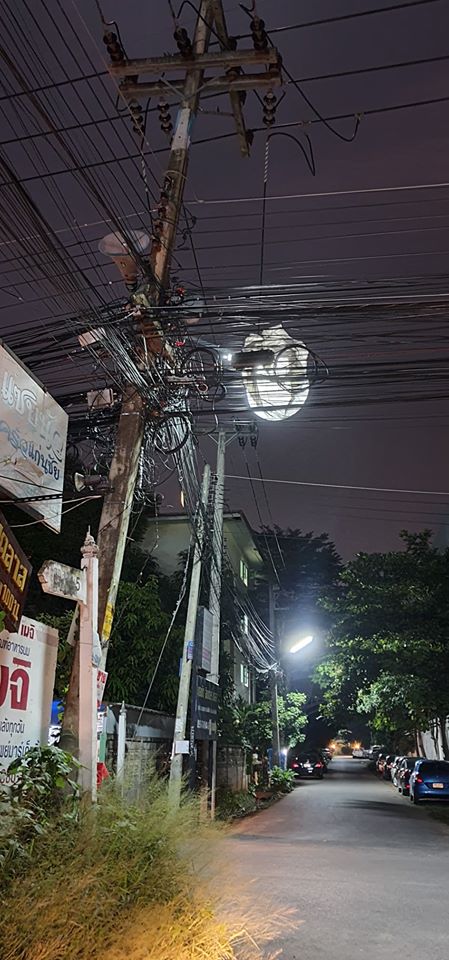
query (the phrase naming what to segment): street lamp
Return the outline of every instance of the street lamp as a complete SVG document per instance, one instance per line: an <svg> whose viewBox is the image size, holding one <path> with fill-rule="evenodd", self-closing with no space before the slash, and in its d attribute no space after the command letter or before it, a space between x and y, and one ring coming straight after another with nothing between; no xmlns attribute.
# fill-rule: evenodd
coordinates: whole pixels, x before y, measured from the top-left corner
<svg viewBox="0 0 449 960"><path fill-rule="evenodd" d="M273 733L272 759L273 765L278 765L280 757L282 752L280 746L280 736L278 710L278 703L277 668L280 667L280 663L276 663L273 668L270 685L271 689L272 725ZM296 654L315 640L313 635L306 635L291 646L288 652L291 654ZM274 615L274 606L270 604L270 610L273 606L272 613ZM274 617L273 619L273 628L274 626Z"/></svg>
<svg viewBox="0 0 449 960"><path fill-rule="evenodd" d="M313 635L306 635L290 647L289 652L290 654L294 654L298 652L313 642L314 638Z"/></svg>

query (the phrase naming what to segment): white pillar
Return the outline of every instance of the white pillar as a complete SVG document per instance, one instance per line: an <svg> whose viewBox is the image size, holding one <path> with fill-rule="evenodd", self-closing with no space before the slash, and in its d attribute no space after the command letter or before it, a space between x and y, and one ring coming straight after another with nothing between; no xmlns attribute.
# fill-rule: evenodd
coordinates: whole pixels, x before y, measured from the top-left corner
<svg viewBox="0 0 449 960"><path fill-rule="evenodd" d="M94 661L98 655L98 548L93 537L88 531L82 550L81 569L85 571L86 581L86 603L80 603L79 682L79 716L78 721L79 759L81 766L79 773L79 782L82 793L87 794L94 803L96 801L97 789L97 665Z"/></svg>
<svg viewBox="0 0 449 960"><path fill-rule="evenodd" d="M124 701L122 703L119 715L118 728L117 754L116 777L118 781L122 782L124 778L126 737L126 719L127 715Z"/></svg>

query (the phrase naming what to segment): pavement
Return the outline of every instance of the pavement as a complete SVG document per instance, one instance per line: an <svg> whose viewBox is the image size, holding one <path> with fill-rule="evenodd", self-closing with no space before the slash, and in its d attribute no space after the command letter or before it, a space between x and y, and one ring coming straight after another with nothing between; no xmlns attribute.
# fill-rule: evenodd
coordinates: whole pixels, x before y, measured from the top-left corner
<svg viewBox="0 0 449 960"><path fill-rule="evenodd" d="M291 920L281 920L274 946L280 949L282 960L381 960L395 956L413 960L449 960L449 828L433 819L425 807L415 807L389 784L378 780L363 761L335 758L323 781L301 781L292 794L266 810L235 825L228 841L237 883L243 886L257 909L274 917L286 910L294 912ZM272 956L268 947L262 956Z"/></svg>

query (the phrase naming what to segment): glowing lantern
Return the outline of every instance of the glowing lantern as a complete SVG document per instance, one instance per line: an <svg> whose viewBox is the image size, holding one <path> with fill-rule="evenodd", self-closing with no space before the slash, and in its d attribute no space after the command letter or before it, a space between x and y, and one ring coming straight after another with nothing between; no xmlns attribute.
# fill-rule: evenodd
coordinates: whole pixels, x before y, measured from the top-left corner
<svg viewBox="0 0 449 960"><path fill-rule="evenodd" d="M309 390L309 383L307 370L309 353L304 344L293 339L280 324L247 337L243 349L239 355L239 362L249 404L257 416L265 420L278 421L292 416L298 412L306 401ZM248 359L246 365L240 361L246 354ZM259 355L261 362L256 362Z"/></svg>

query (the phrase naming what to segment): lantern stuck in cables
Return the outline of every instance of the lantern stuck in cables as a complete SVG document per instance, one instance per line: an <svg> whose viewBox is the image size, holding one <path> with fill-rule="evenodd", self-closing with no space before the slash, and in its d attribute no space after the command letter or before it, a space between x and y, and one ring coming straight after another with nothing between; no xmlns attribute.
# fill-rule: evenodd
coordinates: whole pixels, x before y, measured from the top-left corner
<svg viewBox="0 0 449 960"><path fill-rule="evenodd" d="M308 363L309 352L303 343L292 338L280 324L247 337L241 352L233 358L235 366L241 370L249 404L257 416L263 419L273 421L283 420L297 413L306 401L309 392Z"/></svg>

